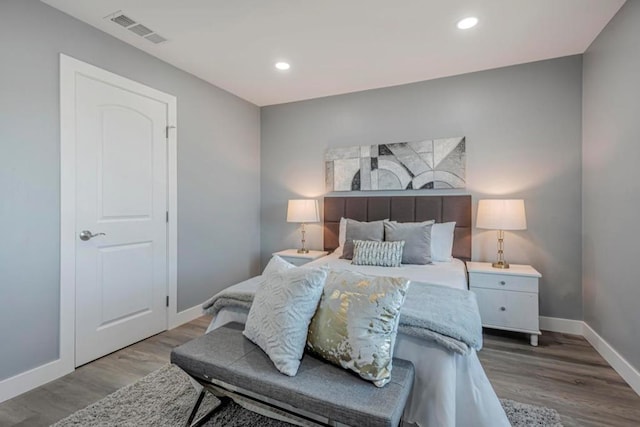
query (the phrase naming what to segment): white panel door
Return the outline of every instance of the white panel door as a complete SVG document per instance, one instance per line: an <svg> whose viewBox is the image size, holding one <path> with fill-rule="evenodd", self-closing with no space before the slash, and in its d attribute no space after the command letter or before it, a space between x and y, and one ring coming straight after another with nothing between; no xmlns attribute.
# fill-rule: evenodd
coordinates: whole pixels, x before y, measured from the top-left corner
<svg viewBox="0 0 640 427"><path fill-rule="evenodd" d="M78 366L165 330L167 326L166 300L167 292L167 150L166 146L167 104L98 79L77 75L76 80L76 348L75 362Z"/></svg>

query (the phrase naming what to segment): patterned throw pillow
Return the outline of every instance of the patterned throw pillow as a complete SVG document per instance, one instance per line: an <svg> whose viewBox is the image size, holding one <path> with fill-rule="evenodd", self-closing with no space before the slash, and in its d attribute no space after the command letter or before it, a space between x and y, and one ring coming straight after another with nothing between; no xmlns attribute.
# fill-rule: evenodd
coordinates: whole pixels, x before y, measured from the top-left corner
<svg viewBox="0 0 640 427"><path fill-rule="evenodd" d="M326 270L301 267L272 272L266 276L265 283L257 289L253 303L250 309L243 334L262 349L269 357L280 372L293 377L297 372L304 352L308 327L320 300L327 275Z"/></svg>
<svg viewBox="0 0 640 427"><path fill-rule="evenodd" d="M357 265L364 265L388 267L398 267L401 265L405 241L383 242L374 241L354 240L354 255L352 260L352 264Z"/></svg>
<svg viewBox="0 0 640 427"><path fill-rule="evenodd" d="M381 387L388 383L391 376L393 352L396 338L400 311L409 285L409 280L401 278L370 276L350 271L329 271L320 304L311 322L307 340L307 348L328 361L357 373L362 378L373 382L376 386Z"/></svg>

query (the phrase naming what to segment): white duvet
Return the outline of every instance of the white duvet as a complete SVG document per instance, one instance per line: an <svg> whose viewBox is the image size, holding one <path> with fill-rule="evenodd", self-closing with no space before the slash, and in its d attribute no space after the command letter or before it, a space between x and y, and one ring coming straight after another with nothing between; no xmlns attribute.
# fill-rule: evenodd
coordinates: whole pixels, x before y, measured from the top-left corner
<svg viewBox="0 0 640 427"><path fill-rule="evenodd" d="M454 258L451 262L436 262L426 265L408 265L404 264L399 267L386 267L353 265L350 260L344 259L340 259L338 254L334 253L314 261L305 265L307 267L328 265L331 269L356 271L365 274L377 276L385 276L404 277L413 281L422 282L452 287L460 289L467 289L467 281L465 265L463 261Z"/></svg>
<svg viewBox="0 0 640 427"><path fill-rule="evenodd" d="M412 361L416 370L414 386L403 416L404 423L412 423L422 427L484 427L497 427L510 425L499 401L482 367L475 351L466 356L451 352L432 342L399 333L397 339L394 352L395 357ZM407 278L411 280L454 287L467 290L466 270L463 262L455 259L451 262L436 263L429 265L406 265L396 268L389 267L355 266L348 260L339 259L336 253L307 264L306 266L316 266L327 265L335 269L348 269L372 275L398 276ZM244 309L227 307L222 309L212 320L206 332L230 322L238 322L245 323L248 311ZM256 280L262 280L257 277L233 286L240 289L252 284Z"/></svg>

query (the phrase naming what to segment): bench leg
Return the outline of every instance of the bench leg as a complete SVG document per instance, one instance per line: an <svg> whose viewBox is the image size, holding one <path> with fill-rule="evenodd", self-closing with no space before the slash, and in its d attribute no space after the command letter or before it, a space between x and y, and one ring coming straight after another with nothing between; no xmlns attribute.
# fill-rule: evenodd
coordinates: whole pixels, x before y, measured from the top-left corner
<svg viewBox="0 0 640 427"><path fill-rule="evenodd" d="M220 403L199 418L194 422L194 419L207 392L204 387L200 392L185 425L187 427L196 427L200 426L206 422L223 404L226 399L222 398L220 399Z"/></svg>

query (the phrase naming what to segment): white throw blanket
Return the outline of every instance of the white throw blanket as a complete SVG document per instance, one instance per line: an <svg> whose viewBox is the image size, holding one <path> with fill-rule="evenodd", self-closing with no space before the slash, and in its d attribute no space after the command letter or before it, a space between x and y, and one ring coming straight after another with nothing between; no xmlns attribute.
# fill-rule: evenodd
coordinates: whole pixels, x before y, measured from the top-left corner
<svg viewBox="0 0 640 427"><path fill-rule="evenodd" d="M417 282L411 282L400 316L398 331L405 334L433 341L447 349L464 355L468 354L471 348L478 350L482 347L482 325L475 295L470 291ZM203 308L207 314L216 315L223 307L237 307L250 309L256 290L264 281L261 275L240 284L224 290L215 295L203 304Z"/></svg>

